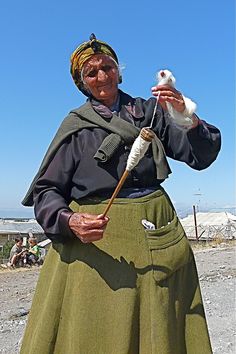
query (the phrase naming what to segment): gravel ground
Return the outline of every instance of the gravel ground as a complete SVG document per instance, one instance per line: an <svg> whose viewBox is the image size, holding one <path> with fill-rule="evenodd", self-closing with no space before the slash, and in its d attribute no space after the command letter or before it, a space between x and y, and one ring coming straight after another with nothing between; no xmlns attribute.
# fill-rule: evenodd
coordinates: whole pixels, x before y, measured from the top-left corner
<svg viewBox="0 0 236 354"><path fill-rule="evenodd" d="M236 305L235 298L236 262L236 246L223 244L215 248L194 249L205 307L214 354L232 354L236 353L235 332L236 325L235 306ZM0 354L17 354L27 319L27 314L30 308L33 295L40 269L38 268L24 269L4 270L0 271L0 282L1 286L0 291L1 304L0 323Z"/></svg>

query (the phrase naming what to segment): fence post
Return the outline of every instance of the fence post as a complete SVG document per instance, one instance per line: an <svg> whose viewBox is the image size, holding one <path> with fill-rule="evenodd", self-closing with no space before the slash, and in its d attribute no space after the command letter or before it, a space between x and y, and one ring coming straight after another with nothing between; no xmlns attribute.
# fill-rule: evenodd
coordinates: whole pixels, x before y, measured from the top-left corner
<svg viewBox="0 0 236 354"><path fill-rule="evenodd" d="M193 213L194 219L195 233L196 239L198 242L198 233L197 226L196 213L196 209L194 204L193 207Z"/></svg>

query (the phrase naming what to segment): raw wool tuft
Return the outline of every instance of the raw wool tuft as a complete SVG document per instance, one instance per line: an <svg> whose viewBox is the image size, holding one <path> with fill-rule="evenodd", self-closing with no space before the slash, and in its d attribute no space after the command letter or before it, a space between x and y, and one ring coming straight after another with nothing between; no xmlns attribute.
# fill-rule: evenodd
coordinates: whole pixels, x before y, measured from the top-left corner
<svg viewBox="0 0 236 354"><path fill-rule="evenodd" d="M197 107L196 103L195 103L190 99L182 95L183 99L185 103L185 110L181 113L175 110L172 105L168 102L166 103L169 115L170 115L174 122L178 125L185 127L190 127L193 123L192 116L195 111ZM168 70L161 70L157 73L156 77L158 81L158 85L169 85L175 88L176 79L175 78L172 73Z"/></svg>

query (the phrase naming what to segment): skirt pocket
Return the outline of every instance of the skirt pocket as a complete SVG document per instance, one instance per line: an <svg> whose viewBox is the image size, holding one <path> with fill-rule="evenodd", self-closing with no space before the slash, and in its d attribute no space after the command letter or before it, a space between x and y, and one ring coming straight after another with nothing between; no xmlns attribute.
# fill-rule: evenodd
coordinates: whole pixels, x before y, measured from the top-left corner
<svg viewBox="0 0 236 354"><path fill-rule="evenodd" d="M169 277L179 269L185 265L190 261L190 247L189 242L186 236L183 228L175 213L174 218L169 224L158 229L152 230L146 230L146 235L151 257L153 273L153 276L156 282L163 281Z"/></svg>

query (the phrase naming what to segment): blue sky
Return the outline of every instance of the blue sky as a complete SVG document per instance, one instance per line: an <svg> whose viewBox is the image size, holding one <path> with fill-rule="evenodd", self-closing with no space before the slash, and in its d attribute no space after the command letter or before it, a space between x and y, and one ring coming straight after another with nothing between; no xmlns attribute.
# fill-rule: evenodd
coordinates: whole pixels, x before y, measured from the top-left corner
<svg viewBox="0 0 236 354"><path fill-rule="evenodd" d="M208 169L200 172L192 170L183 164L170 161L173 173L163 185L178 207L183 209L198 203L200 208L216 209L235 206L235 113L234 109L235 93L234 81L235 73L234 31L235 15L234 0L212 0L126 1L122 0L115 2L110 1L40 0L9 0L1 2L0 14L1 57L0 74L1 79L0 92L0 117L1 121L0 138L1 167L0 180L0 217L33 215L32 208L22 208L20 203L59 124L71 109L79 106L85 99L72 82L69 72L69 57L73 50L93 32L101 39L109 43L117 52L120 62L124 65L122 89L132 95L147 98L151 95L150 89L155 83L155 75L158 70L168 68L173 72L177 80L177 88L198 103L198 116L220 128L223 139L221 152L216 162Z"/></svg>

